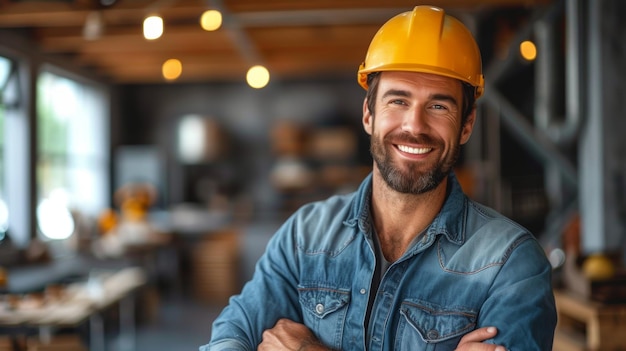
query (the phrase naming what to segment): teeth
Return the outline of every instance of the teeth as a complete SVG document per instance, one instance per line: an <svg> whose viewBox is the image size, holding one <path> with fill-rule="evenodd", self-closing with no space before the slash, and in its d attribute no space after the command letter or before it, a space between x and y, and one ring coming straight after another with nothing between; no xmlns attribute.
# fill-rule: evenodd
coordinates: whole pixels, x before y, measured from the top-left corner
<svg viewBox="0 0 626 351"><path fill-rule="evenodd" d="M403 145L398 145L398 147L401 151L412 154L424 154L432 150L432 148L415 148Z"/></svg>

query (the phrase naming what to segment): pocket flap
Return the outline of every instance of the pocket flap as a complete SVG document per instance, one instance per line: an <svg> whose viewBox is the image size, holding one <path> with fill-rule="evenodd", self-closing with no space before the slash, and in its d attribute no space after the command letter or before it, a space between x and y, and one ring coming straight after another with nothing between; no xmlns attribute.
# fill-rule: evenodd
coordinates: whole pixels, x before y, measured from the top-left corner
<svg viewBox="0 0 626 351"><path fill-rule="evenodd" d="M319 318L323 318L327 315L339 309L348 304L350 297L349 291L345 290L341 290L322 287L299 287L299 297L300 303L303 308Z"/></svg>
<svg viewBox="0 0 626 351"><path fill-rule="evenodd" d="M477 313L468 309L444 307L423 301L405 301L401 306L401 313L407 321L421 336L424 341L429 343L438 342L464 334L475 328Z"/></svg>

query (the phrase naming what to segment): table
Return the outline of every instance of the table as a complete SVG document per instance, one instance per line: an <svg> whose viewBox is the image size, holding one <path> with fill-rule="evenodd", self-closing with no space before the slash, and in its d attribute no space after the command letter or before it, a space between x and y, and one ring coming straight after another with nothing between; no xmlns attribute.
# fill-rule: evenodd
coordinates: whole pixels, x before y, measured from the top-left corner
<svg viewBox="0 0 626 351"><path fill-rule="evenodd" d="M50 338L55 328L76 326L88 320L91 332L90 345L90 351L105 351L104 326L101 315L104 310L118 303L120 318L120 330L125 337L121 339L123 344L122 348L128 350L134 350L135 339L134 292L147 283L147 277L143 270L136 267L127 267L115 270L104 270L92 272L86 282L78 282L67 285L62 295L41 305L30 308L12 308L5 306L0 309L0 327L14 327L17 331L35 327L39 333L39 337L44 341Z"/></svg>
<svg viewBox="0 0 626 351"><path fill-rule="evenodd" d="M555 335L553 351L592 351L623 350L626 343L626 304L621 303L607 304L592 301L564 291L556 290L555 297L558 316L558 322Z"/></svg>

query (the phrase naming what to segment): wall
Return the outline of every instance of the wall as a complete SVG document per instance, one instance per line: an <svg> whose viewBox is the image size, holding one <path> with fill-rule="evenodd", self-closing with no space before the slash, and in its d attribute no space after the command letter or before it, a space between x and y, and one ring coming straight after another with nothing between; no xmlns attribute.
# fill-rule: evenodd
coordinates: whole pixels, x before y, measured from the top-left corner
<svg viewBox="0 0 626 351"><path fill-rule="evenodd" d="M236 179L236 191L247 194L251 197L258 212L265 210L271 211L276 195L269 184L268 176L272 163L270 131L275 122L287 120L313 127L336 124L353 126L360 140L359 147L360 154L358 162L369 164L368 139L361 125L362 103L365 93L352 77L308 82L271 82L269 86L260 90L253 89L242 83L196 84L166 84L155 86L131 85L119 87L118 93L120 105L119 120L113 122L114 147L131 144L156 145L162 153L166 171L165 177L167 205L189 201L185 187L190 173L210 173L223 178ZM231 142L229 157L223 160L196 166L182 166L175 157L176 143L176 126L180 118L189 114L208 116L219 122Z"/></svg>

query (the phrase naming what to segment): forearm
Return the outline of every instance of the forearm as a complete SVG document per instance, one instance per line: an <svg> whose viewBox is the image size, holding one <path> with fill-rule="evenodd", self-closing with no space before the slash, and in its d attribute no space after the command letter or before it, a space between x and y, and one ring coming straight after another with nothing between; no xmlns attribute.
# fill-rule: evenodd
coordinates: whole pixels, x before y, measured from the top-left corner
<svg viewBox="0 0 626 351"><path fill-rule="evenodd" d="M287 319L280 319L272 328L268 329L263 332L263 342L258 346L258 351L333 351L321 342L306 325Z"/></svg>
<svg viewBox="0 0 626 351"><path fill-rule="evenodd" d="M247 350L253 351L254 349L247 346L243 344L238 340L230 339L225 339L200 347L198 351L249 351Z"/></svg>
<svg viewBox="0 0 626 351"><path fill-rule="evenodd" d="M304 340L298 351L335 351L331 349L320 343L319 341L315 340Z"/></svg>

